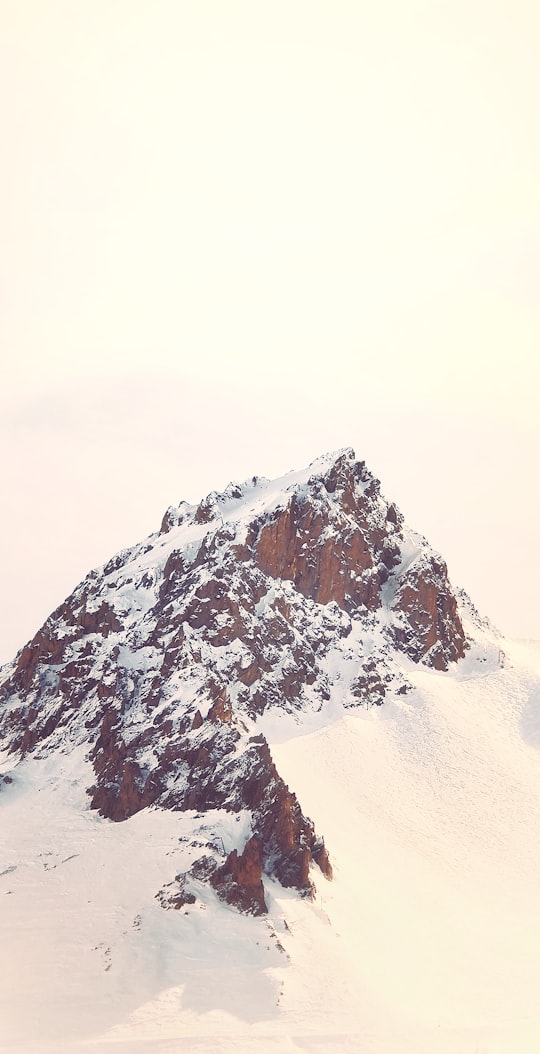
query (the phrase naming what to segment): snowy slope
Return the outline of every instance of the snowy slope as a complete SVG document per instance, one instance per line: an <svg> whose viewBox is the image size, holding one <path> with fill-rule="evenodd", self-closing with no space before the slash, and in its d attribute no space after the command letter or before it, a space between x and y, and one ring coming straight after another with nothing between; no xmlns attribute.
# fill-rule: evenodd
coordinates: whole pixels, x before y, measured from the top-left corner
<svg viewBox="0 0 540 1054"><path fill-rule="evenodd" d="M176 874L201 819L163 810L145 810L117 825L89 810L80 786L81 752L20 763L16 780L1 791L3 981L0 993L3 1050L176 1050L181 1040L189 1050L234 1050L536 1052L539 1040L540 905L538 900L540 787L539 745L540 655L536 649L507 645L506 666L499 669L497 652L482 665L469 655L452 675L408 670L417 686L400 704L333 716L314 731L301 734L287 717L267 729L280 770L292 781L313 820L328 832L335 879L318 878L315 901L306 901L266 879L270 915L265 920L242 916L201 887L201 903L179 912L164 912L155 898L156 891Z"/></svg>
<svg viewBox="0 0 540 1054"><path fill-rule="evenodd" d="M98 634L92 622L69 648L87 649L89 686L66 711L60 685L69 683L73 653L53 652L47 663L42 641L27 653L39 657L30 675L1 705L11 721L0 761L0 922L3 941L0 994L0 1051L43 1052L283 1051L442 1054L526 1054L539 1049L540 909L537 892L540 856L540 648L509 643L479 619L466 598L458 595L460 626L468 647L443 670L413 656L426 627L421 618L415 646L394 637L393 599L411 582L411 564L434 561L425 542L391 513L390 531L400 552L373 608L317 602L301 593L303 579L266 581L257 616L261 621L276 596L284 596L318 665L316 680L279 706L274 697L257 711L251 693L231 692L233 712L211 722L206 713L193 734L239 727L234 750L241 772L247 736L265 737L280 779L294 791L304 813L324 835L334 874L331 880L311 861L312 898L279 881L268 859L262 873L267 914L256 917L236 911L196 866L202 855L221 861L244 848L262 815L241 798L191 809L179 800L142 803L120 823L98 812L88 791L96 779L95 728L89 720L99 703L92 670L115 647L125 670L138 654L125 624L140 628L141 588L118 584L127 562L104 576L117 576L109 601L123 627ZM155 550L162 546L164 568L183 528L182 553L193 544L194 560L217 517L197 525L181 506L162 533L130 553L128 561L143 561L153 589L160 589ZM248 536L255 504L264 529L287 503L290 477L278 484L255 482L235 522L234 545ZM141 677L136 698L120 694L123 742L158 753L179 738L173 726L140 744L139 734L145 711ZM204 693L187 692L177 667L167 665L165 648L160 658L176 687L157 706L180 717L200 709ZM211 647L215 618L186 634L191 650L196 636L226 675L239 637ZM368 656L381 671L382 697L373 700L373 675L350 691ZM16 716L24 704L36 738L21 752ZM53 619L58 641L71 630L76 603ZM88 595L81 620L102 603L103 577L97 574L95 598ZM240 501L231 494L227 502L213 498L230 518ZM13 669L28 670L18 657L3 682L13 687ZM175 910L171 900L186 888L191 897ZM315 472L312 467L293 482L305 488ZM216 568L206 559L200 569L210 579ZM205 663L193 661L197 688ZM321 469L333 471L336 454ZM106 691L99 704L113 705ZM269 641L258 640L263 657Z"/></svg>

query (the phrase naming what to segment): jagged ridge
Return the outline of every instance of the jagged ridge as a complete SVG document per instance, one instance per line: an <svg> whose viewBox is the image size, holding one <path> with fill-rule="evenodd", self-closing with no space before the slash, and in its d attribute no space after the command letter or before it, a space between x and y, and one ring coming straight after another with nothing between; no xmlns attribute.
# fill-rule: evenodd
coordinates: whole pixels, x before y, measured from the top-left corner
<svg viewBox="0 0 540 1054"><path fill-rule="evenodd" d="M406 659L443 669L465 653L465 636L444 563L420 536L407 529L397 508L381 496L379 483L349 449L319 459L307 469L272 483L255 477L243 485L232 484L222 493L213 492L196 507L184 503L166 512L159 532L90 573L4 672L1 689L0 732L12 753L29 754L87 741L95 774L90 803L104 815L117 822L150 805L183 810L250 812L251 833L242 852L223 861L215 853L202 869L217 890L240 907L263 911L260 886L263 871L304 892L311 892L310 865L314 861L328 877L332 870L322 841L277 772L256 720L270 708L296 714L330 705L337 693L345 706L380 704L388 693L407 691Z"/></svg>

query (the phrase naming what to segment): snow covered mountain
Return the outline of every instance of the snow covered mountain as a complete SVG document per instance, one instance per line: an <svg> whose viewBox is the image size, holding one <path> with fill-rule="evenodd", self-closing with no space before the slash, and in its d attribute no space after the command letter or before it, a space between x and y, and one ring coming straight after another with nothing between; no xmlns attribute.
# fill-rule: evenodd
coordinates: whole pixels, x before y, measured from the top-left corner
<svg viewBox="0 0 540 1054"><path fill-rule="evenodd" d="M257 729L257 718L272 709L298 715L323 709L331 701L350 708L382 702L388 693L405 692L411 687L395 657L401 652L440 670L465 653L465 636L444 565L422 538L404 529L401 515L380 496L379 483L348 449L273 483L258 478L210 495L196 508L183 504L166 512L160 533L90 574L22 651L2 682L0 727L12 752L43 754L67 744L89 743L94 775L90 803L109 819L123 820L150 804L183 810L245 812L252 834L240 858L236 848L211 876L217 890L257 911L265 911L262 871L306 892L311 891L310 865L314 860L328 877L331 869L323 844L276 770L264 735Z"/></svg>
<svg viewBox="0 0 540 1054"><path fill-rule="evenodd" d="M416 1003L410 977L403 980L406 1003L381 968L380 952L405 966L429 921L441 942L444 978L462 966L463 946L451 942L441 919L470 876L476 913L487 913L478 896L480 876L492 867L522 899L540 859L540 784L534 704L539 699L538 652L528 649L515 666L498 634L450 584L445 563L381 495L378 482L348 448L272 482L256 478L166 511L160 531L88 575L0 676L1 808L8 839L0 867L12 961L4 1011L8 1049L76 1049L84 1039L102 1050L148 1041L148 1050L174 1050L178 1037L190 1035L190 1050L277 1049L287 1035L294 1050L358 1050L399 1050L418 1049L457 1050L443 1033L433 1048L433 1028L464 1026L454 976L446 1002L423 958L417 972L426 1000ZM33 972L17 953L37 930ZM475 1034L475 1014L491 1022L484 995L479 1011L467 1003L467 1027ZM410 895L419 891L427 906L418 934ZM317 956L334 972L327 999ZM54 1010L66 988L72 992L68 1011ZM527 989L527 969L520 971L520 1014ZM34 1001L35 1018L21 1020L21 1007ZM491 874L485 886L500 909ZM394 897L387 922L381 903ZM334 933L347 935L338 951ZM514 855L509 869L504 846Z"/></svg>

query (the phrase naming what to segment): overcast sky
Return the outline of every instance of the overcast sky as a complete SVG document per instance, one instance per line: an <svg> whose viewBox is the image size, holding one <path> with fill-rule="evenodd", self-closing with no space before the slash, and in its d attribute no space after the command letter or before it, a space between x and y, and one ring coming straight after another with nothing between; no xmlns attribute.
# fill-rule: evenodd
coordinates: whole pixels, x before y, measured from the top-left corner
<svg viewBox="0 0 540 1054"><path fill-rule="evenodd" d="M484 0L271 0L3 0L0 15L0 111L3 157L0 175L0 316L3 382L0 395L2 595L0 661L10 658L89 569L158 527L165 507L254 474L273 476L307 463L326 450L351 445L382 481L383 490L446 557L452 579L470 592L477 605L509 634L540 637L538 546L540 267L539 7L536 2Z"/></svg>

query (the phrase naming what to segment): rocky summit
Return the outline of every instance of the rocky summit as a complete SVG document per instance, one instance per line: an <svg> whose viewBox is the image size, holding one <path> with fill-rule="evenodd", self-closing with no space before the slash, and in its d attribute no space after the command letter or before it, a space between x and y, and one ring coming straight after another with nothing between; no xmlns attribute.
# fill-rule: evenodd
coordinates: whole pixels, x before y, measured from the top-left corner
<svg viewBox="0 0 540 1054"><path fill-rule="evenodd" d="M264 875L310 896L318 868L329 878L332 866L323 836L304 813L299 799L277 772L265 734L265 721L304 721L307 715L331 710L375 706L409 691L408 672L418 663L442 672L463 656L468 646L457 597L450 584L445 563L419 534L406 527L399 509L382 496L378 479L346 448L272 482L256 477L210 494L196 506L184 502L166 511L159 531L89 574L0 675L0 737L13 758L70 751L85 744L93 775L87 788L90 806L112 821L122 821L148 806L193 813L200 822L189 869L157 894L165 908L194 902L201 881L238 909L255 914L265 913ZM227 854L220 834L220 816L237 816L243 842Z"/></svg>

